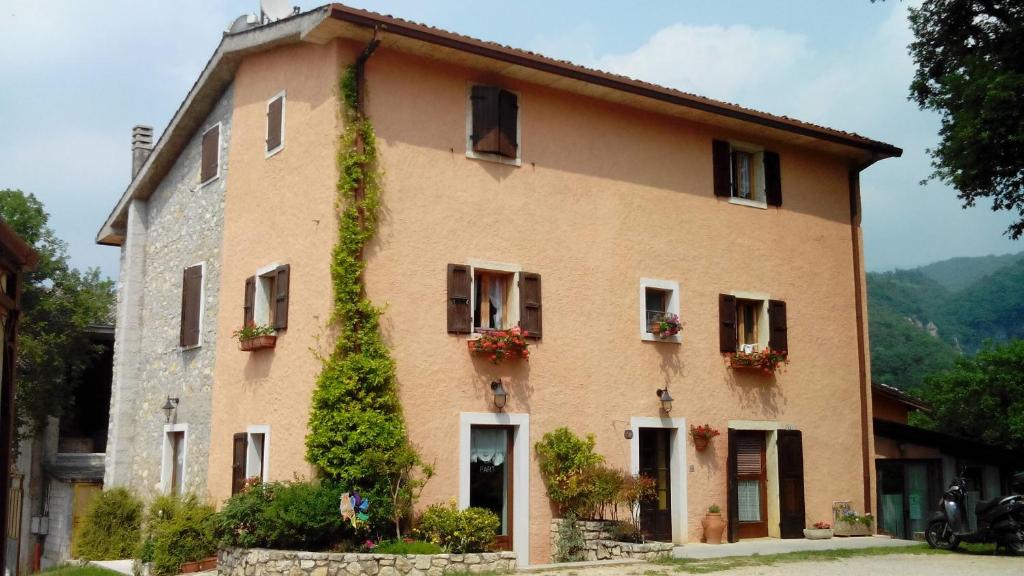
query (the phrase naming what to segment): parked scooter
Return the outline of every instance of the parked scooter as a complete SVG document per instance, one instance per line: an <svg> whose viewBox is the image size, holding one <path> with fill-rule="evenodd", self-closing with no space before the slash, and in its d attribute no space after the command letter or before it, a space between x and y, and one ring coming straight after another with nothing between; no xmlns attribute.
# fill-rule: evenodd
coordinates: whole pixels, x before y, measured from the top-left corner
<svg viewBox="0 0 1024 576"><path fill-rule="evenodd" d="M966 506L966 479L962 475L955 479L940 501L939 510L929 520L925 534L926 540L931 547L946 550L952 550L958 547L960 542L977 543L996 542L997 548L1006 547L1016 554L1024 554L1024 496L1018 495L1002 496L987 500L978 501L975 510L977 518L977 530L971 531Z"/></svg>

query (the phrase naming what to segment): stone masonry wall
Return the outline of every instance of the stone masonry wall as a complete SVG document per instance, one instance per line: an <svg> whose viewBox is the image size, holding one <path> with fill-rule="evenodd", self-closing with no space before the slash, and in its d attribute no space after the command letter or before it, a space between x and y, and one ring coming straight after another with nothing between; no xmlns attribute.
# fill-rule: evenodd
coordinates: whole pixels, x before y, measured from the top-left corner
<svg viewBox="0 0 1024 576"><path fill-rule="evenodd" d="M186 491L206 497L206 472L210 437L213 375L219 295L224 202L230 145L234 87L228 87L147 202L136 201L122 249L122 268L119 284L111 420L112 440L107 452L106 484L128 486L147 498L161 490L165 417L161 409L168 396L180 398L173 424L187 425L184 482ZM200 346L184 350L179 347L182 273L187 266L204 264ZM202 186L199 181L202 132L219 122L221 126L220 177Z"/></svg>
<svg viewBox="0 0 1024 576"><path fill-rule="evenodd" d="M361 553L323 553L254 549L229 549L220 551L218 558L218 573L223 576L361 576L437 576L447 573L458 573L507 572L516 568L516 555L512 552L465 554L403 555Z"/></svg>
<svg viewBox="0 0 1024 576"><path fill-rule="evenodd" d="M653 542L641 543L618 542L612 539L611 530L616 521L578 521L579 526L582 530L586 560L593 561L626 558L644 560L654 560L670 556L674 547L672 543ZM552 519L551 524L551 551L557 550L558 531L562 523L562 519Z"/></svg>

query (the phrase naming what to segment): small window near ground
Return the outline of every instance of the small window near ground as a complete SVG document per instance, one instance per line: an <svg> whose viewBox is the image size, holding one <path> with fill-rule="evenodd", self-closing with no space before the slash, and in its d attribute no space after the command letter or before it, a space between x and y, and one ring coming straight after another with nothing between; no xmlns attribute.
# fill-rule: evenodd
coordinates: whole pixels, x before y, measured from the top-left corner
<svg viewBox="0 0 1024 576"><path fill-rule="evenodd" d="M476 270L474 275L475 289L474 331L508 329L514 326L513 320L517 318L518 314L513 314L512 298L514 273L510 273Z"/></svg>
<svg viewBox="0 0 1024 576"><path fill-rule="evenodd" d="M640 284L640 299L641 311L640 316L641 328L640 332L642 340L653 341L681 342L681 327L679 299L679 284L673 281L642 278Z"/></svg>
<svg viewBox="0 0 1024 576"><path fill-rule="evenodd" d="M161 478L164 492L171 495L182 495L184 491L186 456L186 432L183 425L176 424L165 427L164 432L163 458Z"/></svg>

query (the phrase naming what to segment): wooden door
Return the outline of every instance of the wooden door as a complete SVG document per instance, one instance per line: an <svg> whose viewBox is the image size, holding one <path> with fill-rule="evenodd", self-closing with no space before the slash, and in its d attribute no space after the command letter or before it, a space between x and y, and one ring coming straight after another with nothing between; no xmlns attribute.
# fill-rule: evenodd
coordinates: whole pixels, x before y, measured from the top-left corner
<svg viewBox="0 0 1024 576"><path fill-rule="evenodd" d="M71 544L70 549L75 550L76 544L82 524L89 509L93 502L102 493L102 484L96 483L73 483L72 524Z"/></svg>
<svg viewBox="0 0 1024 576"><path fill-rule="evenodd" d="M494 512L501 521L498 533L495 537L494 547L499 550L513 550L514 474L514 426L472 426L471 431L470 480L470 506L488 509Z"/></svg>
<svg viewBox="0 0 1024 576"><path fill-rule="evenodd" d="M780 537L785 538L803 538L803 530L806 526L804 494L804 483L802 447L802 435L800 431L794 430L777 430L779 483L780 487Z"/></svg>
<svg viewBox="0 0 1024 576"><path fill-rule="evenodd" d="M639 433L639 473L655 480L656 486L656 494L654 499L643 502L640 506L640 524L646 538L653 541L672 542L671 493L671 470L670 465L671 429L661 428L640 428Z"/></svg>
<svg viewBox="0 0 1024 576"><path fill-rule="evenodd" d="M735 479L736 509L735 513L737 524L736 535L739 539L767 537L768 533L766 500L767 495L766 450L765 431L735 431Z"/></svg>

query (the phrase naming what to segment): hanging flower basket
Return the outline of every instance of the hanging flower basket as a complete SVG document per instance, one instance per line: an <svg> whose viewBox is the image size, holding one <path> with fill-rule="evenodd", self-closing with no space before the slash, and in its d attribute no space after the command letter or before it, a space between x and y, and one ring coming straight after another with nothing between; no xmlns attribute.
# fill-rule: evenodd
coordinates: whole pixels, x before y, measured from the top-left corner
<svg viewBox="0 0 1024 576"><path fill-rule="evenodd" d="M277 337L276 335L265 335L239 341L239 349L242 351L250 351L267 348L275 348Z"/></svg>
<svg viewBox="0 0 1024 576"><path fill-rule="evenodd" d="M721 434L719 431L713 428L708 424L704 424L697 426L690 425L690 434L693 439L695 447L697 451L704 451L707 447L711 439Z"/></svg>
<svg viewBox="0 0 1024 576"><path fill-rule="evenodd" d="M788 358L787 351L778 351L767 347L761 351L745 352L739 351L726 354L727 363L730 368L737 369L749 369L762 371L769 374L777 372L783 364L788 363Z"/></svg>
<svg viewBox="0 0 1024 576"><path fill-rule="evenodd" d="M249 351L275 347L277 338L275 329L268 325L258 325L250 321L240 329L235 331L232 336L239 341L239 349L243 351Z"/></svg>
<svg viewBox="0 0 1024 576"><path fill-rule="evenodd" d="M649 325L649 331L659 338L663 339L667 339L672 337L679 333L681 329L681 322L678 315L674 314L666 314L659 320L652 320Z"/></svg>
<svg viewBox="0 0 1024 576"><path fill-rule="evenodd" d="M467 341L468 348L471 354L484 356L494 364L499 364L506 360L523 359L528 361L529 353L528 346L525 339L529 332L518 327L507 330L494 330L483 332L479 338Z"/></svg>

